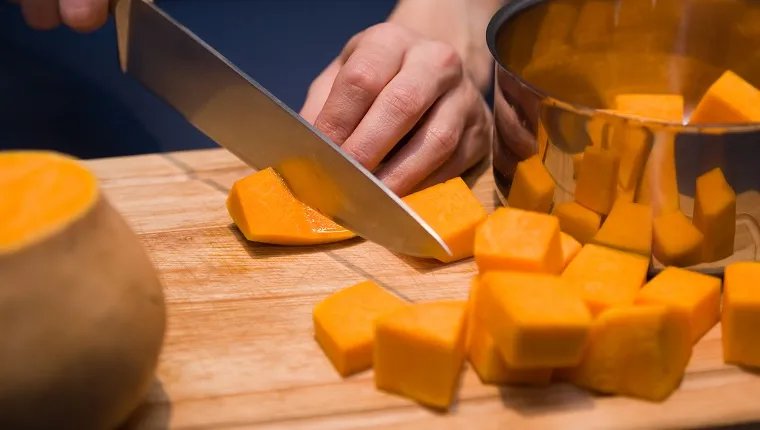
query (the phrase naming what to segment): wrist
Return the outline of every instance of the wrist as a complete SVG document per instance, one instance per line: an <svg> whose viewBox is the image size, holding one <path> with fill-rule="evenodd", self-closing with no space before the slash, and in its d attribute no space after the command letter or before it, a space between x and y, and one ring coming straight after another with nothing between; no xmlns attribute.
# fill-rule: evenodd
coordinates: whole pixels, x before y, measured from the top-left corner
<svg viewBox="0 0 760 430"><path fill-rule="evenodd" d="M400 0L387 20L415 31L424 37L445 42L453 46L462 58L466 72L481 91L486 91L491 85L493 66L493 60L486 42L486 28L491 17L504 0Z"/></svg>

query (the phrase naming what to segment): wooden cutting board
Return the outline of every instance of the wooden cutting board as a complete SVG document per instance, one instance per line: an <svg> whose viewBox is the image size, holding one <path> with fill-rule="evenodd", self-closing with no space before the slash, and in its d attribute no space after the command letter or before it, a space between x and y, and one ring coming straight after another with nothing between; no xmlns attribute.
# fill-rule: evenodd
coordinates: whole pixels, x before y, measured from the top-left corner
<svg viewBox="0 0 760 430"><path fill-rule="evenodd" d="M231 223L224 205L231 182L252 171L223 149L184 152L87 161L101 179L106 194L134 228L152 256L165 284L168 312L168 330L155 384L144 404L124 427L130 429L212 429L275 428L320 429L369 428L417 429L478 428L636 429L704 427L760 420L760 377L722 363L719 327L714 328L697 346L681 389L661 405L626 398L593 396L566 384L545 389L503 388L482 385L472 370L467 368L455 410L447 415L434 413L409 401L374 390L371 371L342 381L312 338L312 306L332 292L368 278L411 300L465 299L475 266L471 260L447 265L401 257L360 239L321 247L290 248L247 243ZM496 201L491 173L485 164L470 182L481 201L492 211Z"/></svg>

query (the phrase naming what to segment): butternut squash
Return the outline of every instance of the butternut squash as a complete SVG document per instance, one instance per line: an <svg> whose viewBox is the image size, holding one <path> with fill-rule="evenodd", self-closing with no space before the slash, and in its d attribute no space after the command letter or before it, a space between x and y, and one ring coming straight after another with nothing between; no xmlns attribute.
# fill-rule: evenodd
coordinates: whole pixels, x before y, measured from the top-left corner
<svg viewBox="0 0 760 430"><path fill-rule="evenodd" d="M438 409L449 409L454 399L465 357L466 315L466 301L455 302L431 302L414 304L384 315L376 321L375 330L374 365L374 379L376 387L381 390L403 396L427 406Z"/></svg>
<svg viewBox="0 0 760 430"><path fill-rule="evenodd" d="M725 363L755 368L760 368L760 342L758 342L757 333L760 326L760 281L760 262L732 262L725 267L724 276L723 304L721 318L723 357Z"/></svg>
<svg viewBox="0 0 760 430"><path fill-rule="evenodd" d="M694 209L693 224L703 235L702 262L712 262L726 258L732 255L734 251L734 243L736 231L736 194L726 180L720 168L715 168L697 178Z"/></svg>
<svg viewBox="0 0 760 430"><path fill-rule="evenodd" d="M651 207L645 205L617 200L602 226L593 239L594 243L626 251L637 253L649 258L651 254L652 232L652 224L653 220Z"/></svg>
<svg viewBox="0 0 760 430"><path fill-rule="evenodd" d="M332 243L353 238L355 234L335 223L320 213L296 199L281 176L272 168L266 168L238 180L234 183L226 201L227 210L233 221L247 240L257 242L279 245L289 245L296 246Z"/></svg>
<svg viewBox="0 0 760 430"><path fill-rule="evenodd" d="M704 237L701 233L680 210L655 217L653 224L653 243L652 248L653 254L663 265L684 267L698 264L702 262L702 257Z"/></svg>
<svg viewBox="0 0 760 430"><path fill-rule="evenodd" d="M622 395L658 402L667 398L680 384L692 353L692 347L687 314L680 309L661 305L615 308L604 311L594 322L580 365L559 371L563 378L576 385L602 393Z"/></svg>
<svg viewBox="0 0 760 430"><path fill-rule="evenodd" d="M692 342L695 343L705 335L712 327L716 325L720 317L721 297L721 280L715 277L671 266L665 269L651 280L640 290L636 299L636 304L656 304L677 307L688 315Z"/></svg>
<svg viewBox="0 0 760 430"><path fill-rule="evenodd" d="M518 270L560 274L563 266L563 256L558 219L550 215L510 208L502 207L494 211L478 229L476 233L474 251L476 264L481 273L491 270Z"/></svg>
<svg viewBox="0 0 760 430"><path fill-rule="evenodd" d="M572 35L572 41L576 49L591 50L606 46L610 42L609 35L614 31L615 23L615 3L603 0L590 0L581 5Z"/></svg>
<svg viewBox="0 0 760 430"><path fill-rule="evenodd" d="M555 205L551 214L559 218L560 230L572 236L582 244L589 243L600 228L601 220L601 215L575 202L566 202Z"/></svg>
<svg viewBox="0 0 760 430"><path fill-rule="evenodd" d="M637 254L630 253L594 244L587 244L569 264L564 270L561 276L582 299L594 316L609 308L632 305L639 290L645 282L649 264L649 259Z"/></svg>
<svg viewBox="0 0 760 430"><path fill-rule="evenodd" d="M726 70L707 90L693 111L689 121L690 124L722 123L741 123L760 122L760 91L755 87L731 70Z"/></svg>
<svg viewBox="0 0 760 430"><path fill-rule="evenodd" d="M487 217L488 213L460 176L442 183L438 184L406 196L404 200L433 230L437 232L450 249L452 255L441 254L435 257L440 261L446 263L472 257L476 229Z"/></svg>
<svg viewBox="0 0 760 430"><path fill-rule="evenodd" d="M365 281L336 292L321 301L314 307L313 314L314 335L316 340L338 373L344 377L369 369L372 365L372 355L374 336L374 324L376 319L385 314L407 305L405 301L397 297L371 281Z"/></svg>
<svg viewBox="0 0 760 430"><path fill-rule="evenodd" d="M615 201L621 201L629 203L635 202L635 197L637 189L636 187L632 187L628 189L623 188L618 184L616 192Z"/></svg>
<svg viewBox="0 0 760 430"><path fill-rule="evenodd" d="M507 199L508 207L545 213L550 211L553 201L555 188L555 184L553 179L537 154L527 159L518 162L515 173L509 192Z"/></svg>
<svg viewBox="0 0 760 430"><path fill-rule="evenodd" d="M492 271L482 275L481 281L483 285L482 298L484 305L482 312L485 316L486 325L506 364L517 369L531 369L561 367L569 367L578 364L585 346L591 324L591 316L583 303L563 279L555 275L506 271Z"/></svg>
<svg viewBox="0 0 760 430"><path fill-rule="evenodd" d="M627 115L679 123L683 123L684 111L684 100L683 96L679 94L635 93L624 93L615 96L614 106L614 110Z"/></svg>
<svg viewBox="0 0 760 430"><path fill-rule="evenodd" d="M580 243L567 233L561 232L561 243L563 255L563 269L574 259L581 250L582 246Z"/></svg>
<svg viewBox="0 0 760 430"><path fill-rule="evenodd" d="M582 164L583 158L584 153L578 153L572 155L573 170L573 174L572 178L577 180L578 174L580 170Z"/></svg>
<svg viewBox="0 0 760 430"><path fill-rule="evenodd" d="M620 160L618 154L610 150L592 146L585 149L582 161L578 172L575 193L575 200L585 207L601 214L608 214L614 201L617 187Z"/></svg>
<svg viewBox="0 0 760 430"><path fill-rule="evenodd" d="M605 139L607 136L607 132L606 134L608 128L606 122L602 119L597 118L593 116L586 124L586 128L589 138L591 145L597 147L601 148L605 147Z"/></svg>
<svg viewBox="0 0 760 430"><path fill-rule="evenodd" d="M680 210L680 195L678 187L675 157L675 147L674 136L661 132L654 136L654 142L645 166L643 175L636 194L636 202L652 206L655 217Z"/></svg>
<svg viewBox="0 0 760 430"><path fill-rule="evenodd" d="M85 430L118 427L139 404L152 383L165 332L165 305L162 285L148 255L135 234L102 192L94 174L76 159L59 153L43 151L0 151L0 324L3 328L0 375L0 429L74 428Z"/></svg>
<svg viewBox="0 0 760 430"><path fill-rule="evenodd" d="M468 302L467 343L467 351L469 362L483 383L490 384L506 384L544 386L550 383L553 370L549 368L525 369L516 369L506 365L499 352L488 329L484 318L485 314L483 310L484 303L481 299L482 284L477 274L471 282L470 295Z"/></svg>
<svg viewBox="0 0 760 430"><path fill-rule="evenodd" d="M578 12L578 8L574 5L561 2L547 3L544 18L539 22L535 23L529 22L530 28L525 30L536 31L535 42L532 48L532 58L543 60L550 58L556 58L557 53L562 50L563 46L557 43L558 40L565 40L571 35L574 30L574 26Z"/></svg>
<svg viewBox="0 0 760 430"><path fill-rule="evenodd" d="M617 152L620 159L618 182L618 186L624 194L630 194L635 192L640 180L650 149L648 134L643 128L637 128L628 126L617 128L611 131L611 147Z"/></svg>
<svg viewBox="0 0 760 430"><path fill-rule="evenodd" d="M543 160L546 153L549 142L548 135L542 121L539 120L537 130L536 136L537 146L537 154L539 159Z"/></svg>
<svg viewBox="0 0 760 430"><path fill-rule="evenodd" d="M636 202L651 205L655 216L677 210L680 206L675 163L675 146L674 137L666 132L655 132L651 149L645 163L640 185L638 186ZM684 114L684 101L682 96L677 94L620 94L615 97L615 110L624 114L659 120L682 123ZM626 137L624 152L630 157L634 154L639 156L646 152L648 143L644 138L631 130ZM628 157L631 164L631 170L624 172L621 178L621 188L627 192L633 192L635 176L635 171L638 161ZM625 184L626 178L632 182Z"/></svg>

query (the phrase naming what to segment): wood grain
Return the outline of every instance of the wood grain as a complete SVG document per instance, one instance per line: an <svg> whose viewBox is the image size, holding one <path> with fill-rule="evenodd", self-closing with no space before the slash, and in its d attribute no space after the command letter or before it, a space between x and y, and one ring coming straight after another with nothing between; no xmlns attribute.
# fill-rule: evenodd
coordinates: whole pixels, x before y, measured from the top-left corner
<svg viewBox="0 0 760 430"><path fill-rule="evenodd" d="M232 181L252 171L225 150L215 149L166 154L87 161L100 178L104 191L136 231L147 248L164 281L168 305L168 331L155 385L143 405L125 425L124 429L197 429L290 428L297 429L392 428L396 429L501 428L621 429L702 427L760 420L760 377L722 363L719 326L711 330L697 346L681 389L664 403L656 404L619 397L596 396L562 383L548 389L504 388L483 385L469 368L464 373L458 404L449 415L436 414L409 401L375 390L370 371L342 381L313 340L311 313L313 305L331 292L369 278L413 301L467 297L469 281L476 269L472 260L446 265L399 256L361 239L320 247L288 248L247 243L232 225L223 203ZM490 211L496 202L490 170L486 169L469 178L478 197Z"/></svg>

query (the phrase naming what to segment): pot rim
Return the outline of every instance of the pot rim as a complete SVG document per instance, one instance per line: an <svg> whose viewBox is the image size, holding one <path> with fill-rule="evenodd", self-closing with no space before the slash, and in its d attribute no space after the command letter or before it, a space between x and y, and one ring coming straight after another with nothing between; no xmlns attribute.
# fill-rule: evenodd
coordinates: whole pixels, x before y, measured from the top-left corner
<svg viewBox="0 0 760 430"><path fill-rule="evenodd" d="M543 103L576 113L588 118L601 117L611 121L622 121L639 127L643 126L653 129L665 130L673 133L710 134L743 133L760 131L760 123L737 123L723 124L719 123L699 124L685 124L650 118L645 118L617 113L613 111L593 108L580 104L564 101L540 89L509 68L502 60L498 54L497 45L498 35L506 23L521 11L540 2L545 2L554 0L512 0L498 10L492 17L486 29L486 43L496 66L501 68L513 79L540 97ZM493 91L500 91L497 87Z"/></svg>

